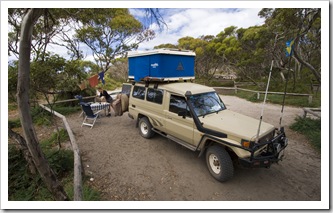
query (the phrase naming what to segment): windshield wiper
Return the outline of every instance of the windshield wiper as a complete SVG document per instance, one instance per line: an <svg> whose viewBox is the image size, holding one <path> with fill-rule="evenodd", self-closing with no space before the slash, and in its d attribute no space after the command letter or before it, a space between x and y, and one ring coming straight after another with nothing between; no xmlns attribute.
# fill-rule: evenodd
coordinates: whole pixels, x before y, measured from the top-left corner
<svg viewBox="0 0 333 213"><path fill-rule="evenodd" d="M222 108L221 109L214 111L207 112L207 113L203 115L202 114L203 118L207 115L215 113L217 114L221 111L225 109Z"/></svg>
<svg viewBox="0 0 333 213"><path fill-rule="evenodd" d="M218 114L221 110L222 112L225 108L220 107L222 108L218 110L217 109L216 114Z"/></svg>
<svg viewBox="0 0 333 213"><path fill-rule="evenodd" d="M210 111L212 112L208 112L202 116L204 117L203 118L207 115L212 114L218 111Z"/></svg>

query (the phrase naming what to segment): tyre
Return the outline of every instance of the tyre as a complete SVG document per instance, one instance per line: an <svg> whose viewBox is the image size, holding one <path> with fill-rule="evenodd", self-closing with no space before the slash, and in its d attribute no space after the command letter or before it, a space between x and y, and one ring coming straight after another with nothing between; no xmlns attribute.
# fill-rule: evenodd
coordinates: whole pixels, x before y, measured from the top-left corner
<svg viewBox="0 0 333 213"><path fill-rule="evenodd" d="M147 117L142 117L141 119L140 117L139 124L139 131L141 136L148 139L154 136L155 132L152 130L152 126Z"/></svg>
<svg viewBox="0 0 333 213"><path fill-rule="evenodd" d="M222 147L217 145L213 145L208 148L206 152L206 163L209 170L212 176L216 179L221 182L225 182L233 177L234 169L232 161L230 156L226 150Z"/></svg>

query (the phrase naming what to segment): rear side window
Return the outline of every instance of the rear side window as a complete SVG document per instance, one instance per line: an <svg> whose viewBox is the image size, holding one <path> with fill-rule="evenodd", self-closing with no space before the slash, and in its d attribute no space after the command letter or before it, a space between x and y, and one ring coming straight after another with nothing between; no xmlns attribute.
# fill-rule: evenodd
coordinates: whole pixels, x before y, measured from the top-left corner
<svg viewBox="0 0 333 213"><path fill-rule="evenodd" d="M134 86L132 95L134 98L138 98L139 99L144 100L145 94L145 87L138 86Z"/></svg>
<svg viewBox="0 0 333 213"><path fill-rule="evenodd" d="M120 93L125 94L129 97L132 85L128 84L123 84L122 87L122 92Z"/></svg>
<svg viewBox="0 0 333 213"><path fill-rule="evenodd" d="M147 98L146 96L147 101L159 104L162 104L163 98L163 92L165 91L158 89L148 88L147 91Z"/></svg>
<svg viewBox="0 0 333 213"><path fill-rule="evenodd" d="M187 113L187 117L191 117L191 115L185 99L185 97L178 96L174 95L171 95L170 100L169 111L174 113L178 114L178 112L182 111L186 111Z"/></svg>

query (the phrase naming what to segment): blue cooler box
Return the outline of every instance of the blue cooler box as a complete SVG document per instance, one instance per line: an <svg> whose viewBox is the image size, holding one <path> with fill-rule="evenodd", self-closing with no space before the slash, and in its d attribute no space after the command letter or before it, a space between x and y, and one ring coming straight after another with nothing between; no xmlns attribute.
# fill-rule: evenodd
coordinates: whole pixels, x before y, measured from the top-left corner
<svg viewBox="0 0 333 213"><path fill-rule="evenodd" d="M139 81L146 80L171 81L183 80L187 80L194 79L194 73L195 53L190 51L179 50L163 49L157 49L152 51L140 52L129 52L128 57L129 69L128 74L129 80Z"/></svg>

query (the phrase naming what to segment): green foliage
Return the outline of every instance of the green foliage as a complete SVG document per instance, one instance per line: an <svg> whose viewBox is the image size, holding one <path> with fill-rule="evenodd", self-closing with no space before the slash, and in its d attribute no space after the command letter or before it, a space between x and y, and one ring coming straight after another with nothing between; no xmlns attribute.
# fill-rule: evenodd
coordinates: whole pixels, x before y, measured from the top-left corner
<svg viewBox="0 0 333 213"><path fill-rule="evenodd" d="M167 48L177 49L178 48L177 45L172 44L168 43L167 44L163 44L156 46L154 46L154 49Z"/></svg>
<svg viewBox="0 0 333 213"><path fill-rule="evenodd" d="M118 58L112 61L112 65L106 74L106 82L107 80L108 79L114 79L114 81L119 82L126 82L128 78L128 58Z"/></svg>
<svg viewBox="0 0 333 213"><path fill-rule="evenodd" d="M74 164L74 156L72 151L70 150L63 150L55 151L51 149L44 149L44 153L47 159L50 166L55 173L57 177L61 179L63 177L73 170Z"/></svg>
<svg viewBox="0 0 333 213"><path fill-rule="evenodd" d="M18 61L15 61L8 64L8 95L9 101L16 101L16 96L15 98L17 88L18 72Z"/></svg>
<svg viewBox="0 0 333 213"><path fill-rule="evenodd" d="M296 117L296 122L291 125L290 128L293 130L305 135L305 136L309 138L310 142L314 148L320 151L321 147L321 120L319 119L315 119L298 117L297 119Z"/></svg>
<svg viewBox="0 0 333 213"><path fill-rule="evenodd" d="M79 106L70 107L66 106L55 105L53 108L53 110L63 115L68 115L72 114L81 110L81 107Z"/></svg>
<svg viewBox="0 0 333 213"><path fill-rule="evenodd" d="M201 78L200 79L196 79L196 83L212 87L234 87L234 81L232 80L225 80L213 79L215 78L211 79Z"/></svg>
<svg viewBox="0 0 333 213"><path fill-rule="evenodd" d="M311 93L309 85L313 83L320 82L320 69L321 65L320 58L320 38L321 34L320 15L320 9L316 8L310 8L306 9L298 8L284 8L270 9L265 8L260 11L259 16L266 18L264 25L238 29L234 26L227 27L215 36L202 36L195 38L187 36L179 39L176 47L195 51L196 55L195 66L196 79L204 78L208 79L216 73L231 74L235 74L239 80L256 82L267 81L272 60L274 57L274 65L272 73L272 89L276 91L284 91L281 75L282 72L286 78L289 68L288 58L285 55L285 42L291 38L296 36L294 52L298 53L297 57L292 59L290 65L293 71L290 73L289 82L291 86L287 91L297 93ZM169 47L171 44L162 44L156 47ZM278 34L276 45L274 45L276 36Z"/></svg>
<svg viewBox="0 0 333 213"><path fill-rule="evenodd" d="M53 201L53 197L44 184L39 175L33 176L29 173L27 164L20 150L15 147L17 146L10 145L8 148L8 197L9 201ZM73 199L73 161L73 152L69 150L44 149L45 155L52 169L60 180L66 192L72 201ZM83 200L88 201L100 201L100 193L86 183L87 179L83 179Z"/></svg>
<svg viewBox="0 0 333 213"><path fill-rule="evenodd" d="M50 138L46 139L43 141L41 141L41 145L40 143L41 148L45 150L54 147L54 146L57 142L57 138L59 138L60 143L63 142L65 142L69 140L69 137L65 129L61 129L59 132L59 136L56 131L52 134Z"/></svg>
<svg viewBox="0 0 333 213"><path fill-rule="evenodd" d="M18 108L16 103L14 102L9 104L8 105L8 111L18 110L16 109Z"/></svg>
<svg viewBox="0 0 333 213"><path fill-rule="evenodd" d="M104 86L101 82L95 87L98 88L96 87L101 87L106 90L114 90L114 89L122 87L122 84L123 82L116 81L115 79L107 78L105 78L105 84Z"/></svg>
<svg viewBox="0 0 333 213"><path fill-rule="evenodd" d="M31 87L36 91L47 92L52 90L50 89L56 90L57 88L57 84L60 80L60 76L61 76L62 81L65 77L58 74L62 72L63 72L63 68L65 65L65 59L61 57L58 55L49 55L47 54L43 60L33 61L35 62L31 63L30 70L30 77L32 81L30 82L32 83Z"/></svg>
<svg viewBox="0 0 333 213"><path fill-rule="evenodd" d="M42 181L39 175L34 177L28 172L28 168L27 164L20 151L14 146L9 146L8 155L9 156L8 163L8 192L9 200L18 201L52 201L53 197L52 196ZM73 152L66 150L60 150L59 152L53 151L54 153L49 155L52 156L47 158L50 163L51 168L58 174L58 176L64 175L72 170L73 164Z"/></svg>
<svg viewBox="0 0 333 213"><path fill-rule="evenodd" d="M33 196L33 192L26 190L31 187L31 177L27 174L28 169L26 164L27 164L24 159L21 152L14 146L9 144L8 149L8 196L9 200L14 200L11 198L15 197L15 200L31 200L27 198L29 198ZM22 191L18 194L17 191Z"/></svg>
<svg viewBox="0 0 333 213"><path fill-rule="evenodd" d="M100 192L93 188L86 185L84 185L83 188L83 200L88 201L99 201L101 200L101 196Z"/></svg>
<svg viewBox="0 0 333 213"><path fill-rule="evenodd" d="M32 107L31 110L32 117L33 119L33 123L39 126L45 125L47 126L51 125L51 113L39 107ZM66 107L56 106L52 109L57 112L58 112L63 115L68 115L77 112L81 110L81 108L82 107L78 106L71 107L65 106ZM16 128L21 127L21 123L19 118L15 119L9 120L8 121L9 128Z"/></svg>
<svg viewBox="0 0 333 213"><path fill-rule="evenodd" d="M47 111L38 106L39 107L33 107L29 110L31 110L31 114L33 121L33 123L40 126L44 125L48 126L51 125L51 113L50 113Z"/></svg>
<svg viewBox="0 0 333 213"><path fill-rule="evenodd" d="M8 128L13 129L11 128L16 128L21 127L21 123L19 118L18 118L14 120L8 120Z"/></svg>
<svg viewBox="0 0 333 213"><path fill-rule="evenodd" d="M82 200L85 201L100 201L101 199L101 194L99 191L89 184L89 180L85 177L83 177L83 186L82 193L83 195ZM72 178L74 174L72 173L68 175L62 182L64 186L64 189L67 194L72 201L74 199L74 195L73 178Z"/></svg>
<svg viewBox="0 0 333 213"><path fill-rule="evenodd" d="M81 81L87 77L86 70L97 69L89 63L85 62L79 60L67 61L63 58L57 55L46 55L43 61L42 60L31 62L31 75L32 89L41 93L46 94L53 92L60 93L58 92L76 91L80 88L76 85L78 85Z"/></svg>
<svg viewBox="0 0 333 213"><path fill-rule="evenodd" d="M88 88L81 92L81 91L78 85L83 81L87 79L88 75L87 73L96 73L100 70L97 65L89 61L75 60L68 61L58 55L46 54L43 61L40 59L36 61L31 61L31 71L30 80L31 78L30 98L38 97L40 93L45 95L49 93L58 93L53 96L59 100L73 98L75 94L87 93L88 96L95 93L89 90L92 88ZM17 74L18 73L17 60L9 65L9 101L16 101Z"/></svg>
<svg viewBox="0 0 333 213"><path fill-rule="evenodd" d="M84 43L93 51L95 60L102 71L107 71L111 65L111 61L118 55L123 54L127 51L137 48L139 43L154 38L154 31L144 29L141 23L132 16L126 8L93 8L82 10L78 17L78 18L82 23L82 27L76 30L75 38Z"/></svg>
<svg viewBox="0 0 333 213"><path fill-rule="evenodd" d="M285 105L301 107L319 107L321 106L320 97L319 95L313 97L311 105L309 102L308 96L292 96L286 95L285 100ZM260 98L258 100L257 97L257 93L242 91L238 90L236 96L247 100L253 102L257 102L262 103L264 99L265 94L260 94ZM282 105L283 101L283 95L269 94L267 94L267 98L265 102L270 103Z"/></svg>

